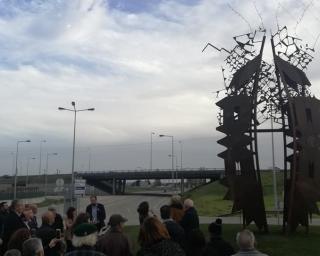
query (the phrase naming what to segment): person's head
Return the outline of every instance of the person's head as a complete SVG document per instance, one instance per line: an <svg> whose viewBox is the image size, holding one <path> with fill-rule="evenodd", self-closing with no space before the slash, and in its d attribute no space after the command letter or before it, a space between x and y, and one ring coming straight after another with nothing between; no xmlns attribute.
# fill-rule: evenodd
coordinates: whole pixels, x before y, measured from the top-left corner
<svg viewBox="0 0 320 256"><path fill-rule="evenodd" d="M55 219L57 212L57 211L55 207L51 206L49 208L48 206L48 211L52 212L54 216Z"/></svg>
<svg viewBox="0 0 320 256"><path fill-rule="evenodd" d="M23 250L23 256L44 256L44 252L41 240L37 238L30 238L24 242L22 246Z"/></svg>
<svg viewBox="0 0 320 256"><path fill-rule="evenodd" d="M160 209L160 213L161 217L163 220L170 219L171 215L170 217L171 210L170 206L166 205L162 206Z"/></svg>
<svg viewBox="0 0 320 256"><path fill-rule="evenodd" d="M34 214L31 208L28 206L29 207L25 207L23 211L24 218L28 221L29 221L33 218Z"/></svg>
<svg viewBox="0 0 320 256"><path fill-rule="evenodd" d="M1 212L9 210L8 209L8 203L6 202L1 202L0 205L0 210Z"/></svg>
<svg viewBox="0 0 320 256"><path fill-rule="evenodd" d="M38 211L37 205L33 204L30 204L29 207L32 211L34 215L36 215Z"/></svg>
<svg viewBox="0 0 320 256"><path fill-rule="evenodd" d="M44 224L51 225L53 224L55 220L55 216L53 212L52 211L49 211L45 212L42 216L42 223Z"/></svg>
<svg viewBox="0 0 320 256"><path fill-rule="evenodd" d="M144 201L140 203L137 209L137 211L140 215L144 215L144 216L148 215L149 209L149 203L146 201Z"/></svg>
<svg viewBox="0 0 320 256"><path fill-rule="evenodd" d="M245 229L240 232L238 232L236 237L236 241L240 249L245 250L247 250L254 249L255 245L255 237L253 233L249 230Z"/></svg>
<svg viewBox="0 0 320 256"><path fill-rule="evenodd" d="M80 247L87 246L94 247L97 241L97 228L95 225L87 223L83 223L79 225L74 228L73 233L72 243L74 247Z"/></svg>
<svg viewBox="0 0 320 256"><path fill-rule="evenodd" d="M13 211L17 212L18 214L22 214L24 207L24 205L22 201L20 200L13 200L11 203L10 209Z"/></svg>
<svg viewBox="0 0 320 256"><path fill-rule="evenodd" d="M160 221L157 217L149 217L144 220L140 229L138 241L139 241L140 245L151 245L155 243L164 239L170 239L170 238L169 234L165 226Z"/></svg>
<svg viewBox="0 0 320 256"><path fill-rule="evenodd" d="M108 224L109 225L111 229L121 231L123 231L124 223L128 220L119 214L114 214L110 216Z"/></svg>
<svg viewBox="0 0 320 256"><path fill-rule="evenodd" d="M222 220L218 218L215 222L213 222L208 226L208 230L212 238L213 237L220 237L222 234Z"/></svg>
<svg viewBox="0 0 320 256"><path fill-rule="evenodd" d="M76 208L74 207L69 207L66 213L68 219L74 220L76 217Z"/></svg>
<svg viewBox="0 0 320 256"><path fill-rule="evenodd" d="M20 250L14 249L9 249L11 250L7 250L4 255L5 256L21 256L22 255Z"/></svg>
<svg viewBox="0 0 320 256"><path fill-rule="evenodd" d="M79 213L75 219L72 229L73 229L77 226L83 223L89 223L89 215L86 213L82 213L84 212L80 213Z"/></svg>
<svg viewBox="0 0 320 256"><path fill-rule="evenodd" d="M97 196L96 195L92 195L91 194L90 199L91 204L96 204L97 202Z"/></svg>
<svg viewBox="0 0 320 256"><path fill-rule="evenodd" d="M194 229L190 231L187 236L187 242L190 247L190 248L198 250L200 250L205 247L206 243L206 241L205 237L203 233L200 229Z"/></svg>
<svg viewBox="0 0 320 256"><path fill-rule="evenodd" d="M194 207L194 203L193 200L189 199L186 199L184 202L184 209L187 210L193 207Z"/></svg>
<svg viewBox="0 0 320 256"><path fill-rule="evenodd" d="M182 204L182 200L180 195L173 195L171 198L170 202L171 206L173 204Z"/></svg>
<svg viewBox="0 0 320 256"><path fill-rule="evenodd" d="M7 248L10 249L16 249L22 251L22 246L23 242L31 238L31 234L29 230L30 229L24 228L20 228L22 229L19 229L13 233L8 243Z"/></svg>

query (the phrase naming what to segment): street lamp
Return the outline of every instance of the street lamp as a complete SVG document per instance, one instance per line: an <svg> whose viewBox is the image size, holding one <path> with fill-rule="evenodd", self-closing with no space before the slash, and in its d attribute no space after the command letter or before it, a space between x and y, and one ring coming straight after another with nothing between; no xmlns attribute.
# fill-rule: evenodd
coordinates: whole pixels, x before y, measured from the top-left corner
<svg viewBox="0 0 320 256"><path fill-rule="evenodd" d="M52 155L58 155L58 153L47 153L46 164L45 180L45 196L47 196L47 183L48 169L48 164L49 156Z"/></svg>
<svg viewBox="0 0 320 256"><path fill-rule="evenodd" d="M12 173L12 178L14 176L15 172L15 153L13 152L9 153L12 155L12 171L11 169Z"/></svg>
<svg viewBox="0 0 320 256"><path fill-rule="evenodd" d="M152 132L150 134L150 144L151 142L150 147L150 171L152 171L153 167L153 135L156 133Z"/></svg>
<svg viewBox="0 0 320 256"><path fill-rule="evenodd" d="M46 140L41 140L40 143L40 147L39 162L39 175L41 175L41 168L42 154L42 143L46 143Z"/></svg>
<svg viewBox="0 0 320 256"><path fill-rule="evenodd" d="M172 152L171 156L172 162L172 181L174 181L174 136L170 135L168 135L160 134L159 137L167 137L171 138L172 142Z"/></svg>
<svg viewBox="0 0 320 256"><path fill-rule="evenodd" d="M180 145L180 169L182 172L183 166L183 143L180 139L180 141L178 141Z"/></svg>
<svg viewBox="0 0 320 256"><path fill-rule="evenodd" d="M184 191L184 180L182 171L183 167L183 143L180 139L179 143L180 145L180 164L181 178L180 183L181 181L181 195Z"/></svg>
<svg viewBox="0 0 320 256"><path fill-rule="evenodd" d="M17 183L18 167L18 156L19 144L22 143L28 143L32 141L30 140L25 140L21 141L17 141L16 154L16 167L14 181L14 197L13 195L14 200L16 199L17 191Z"/></svg>
<svg viewBox="0 0 320 256"><path fill-rule="evenodd" d="M76 120L77 112L86 111L94 111L95 109L96 108L79 109L81 110L76 109L75 102L73 101L72 100L71 104L73 108L74 109L70 109L62 107L58 107L58 110L64 110L74 112L74 128L73 141L73 145L72 162L72 168L71 185L71 193L72 205L74 201L74 168L75 150L75 143L76 125Z"/></svg>
<svg viewBox="0 0 320 256"><path fill-rule="evenodd" d="M28 182L29 172L29 166L30 160L34 160L37 158L34 157L30 157L32 158L28 158L27 163L27 167L26 182L26 188L28 186Z"/></svg>

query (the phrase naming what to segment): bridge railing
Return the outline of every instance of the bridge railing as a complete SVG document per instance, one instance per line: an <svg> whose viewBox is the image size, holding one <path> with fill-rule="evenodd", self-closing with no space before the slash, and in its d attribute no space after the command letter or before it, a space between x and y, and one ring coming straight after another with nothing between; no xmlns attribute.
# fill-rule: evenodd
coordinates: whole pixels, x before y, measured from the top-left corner
<svg viewBox="0 0 320 256"><path fill-rule="evenodd" d="M101 174L106 173L120 173L133 172L131 173L138 172L170 172L175 171L173 172L186 171L219 171L219 172L223 170L224 172L224 168L204 168L200 167L202 168L191 168L173 169L151 169L153 170L147 169L140 169L122 170L109 170L99 171L95 171L87 172L89 171L78 172L76 173L83 174L90 174L97 173Z"/></svg>

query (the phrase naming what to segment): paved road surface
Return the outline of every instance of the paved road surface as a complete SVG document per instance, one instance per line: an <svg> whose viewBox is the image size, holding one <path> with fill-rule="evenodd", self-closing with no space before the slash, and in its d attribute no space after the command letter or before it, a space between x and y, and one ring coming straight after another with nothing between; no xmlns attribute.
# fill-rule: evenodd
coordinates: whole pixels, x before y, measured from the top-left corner
<svg viewBox="0 0 320 256"><path fill-rule="evenodd" d="M122 215L128 219L127 225L139 225L138 216L136 209L139 204L143 201L149 202L150 208L157 216L160 216L159 210L162 205L169 203L170 197L130 195L118 196L111 196L101 196L97 198L99 202L105 205L106 210L107 214L107 221L111 214L117 213ZM241 219L238 215L234 217L222 217L223 223L230 224L241 224ZM90 203L89 201L89 197L81 198L80 200L78 212L85 211L86 206ZM200 216L200 223L211 223L216 217L204 217ZM279 223L281 226L282 219L278 220L277 218L268 218L268 224L276 225ZM47 210L47 206L46 208L39 208L38 219L41 223L41 214ZM320 225L320 219L315 217L312 221L311 225ZM59 213L64 213L63 204L55 206Z"/></svg>

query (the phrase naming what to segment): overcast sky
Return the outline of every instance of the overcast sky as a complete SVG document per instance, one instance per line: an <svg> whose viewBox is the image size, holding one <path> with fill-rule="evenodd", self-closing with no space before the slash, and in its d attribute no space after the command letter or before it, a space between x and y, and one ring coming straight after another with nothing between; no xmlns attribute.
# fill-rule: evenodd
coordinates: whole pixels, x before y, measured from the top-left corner
<svg viewBox="0 0 320 256"><path fill-rule="evenodd" d="M171 142L170 138L158 138L158 134L174 135L175 141L175 154L180 167L180 147L179 140L183 140L183 167L223 167L223 162L215 156L225 148L216 145L216 140L224 136L215 130L217 109L214 91L224 87L220 70L225 56L210 49L204 53L200 52L207 42L228 48L233 48L232 36L249 32L249 26L256 28L261 25L260 12L267 31L276 29L276 15L280 26L287 25L291 33L304 38L310 45L314 44L320 31L320 3L316 1L262 1L240 0L236 1L214 0L193 1L189 0L55 0L49 1L33 0L0 0L0 103L0 174L12 173L16 140L31 139L31 143L20 144L19 173L26 173L28 158L37 157L29 165L30 172L37 173L39 166L39 142L44 139L42 169L46 167L46 153L58 152L58 156L49 156L49 172L59 169L65 172L70 172L73 129L73 117L71 112L57 111L58 106L71 107L71 101L75 101L78 108L96 107L95 112L80 112L77 121L77 141L76 170L83 170L89 170L131 169L148 168L150 160L150 132L154 132L154 168L171 168ZM316 44L315 61L309 67L307 74L313 84L312 91L319 98L319 44ZM271 166L269 135L261 137L261 162L264 167ZM270 47L267 42L264 59L271 61ZM281 148L279 142L277 164L281 165ZM245 18L246 22L232 10L230 6Z"/></svg>

